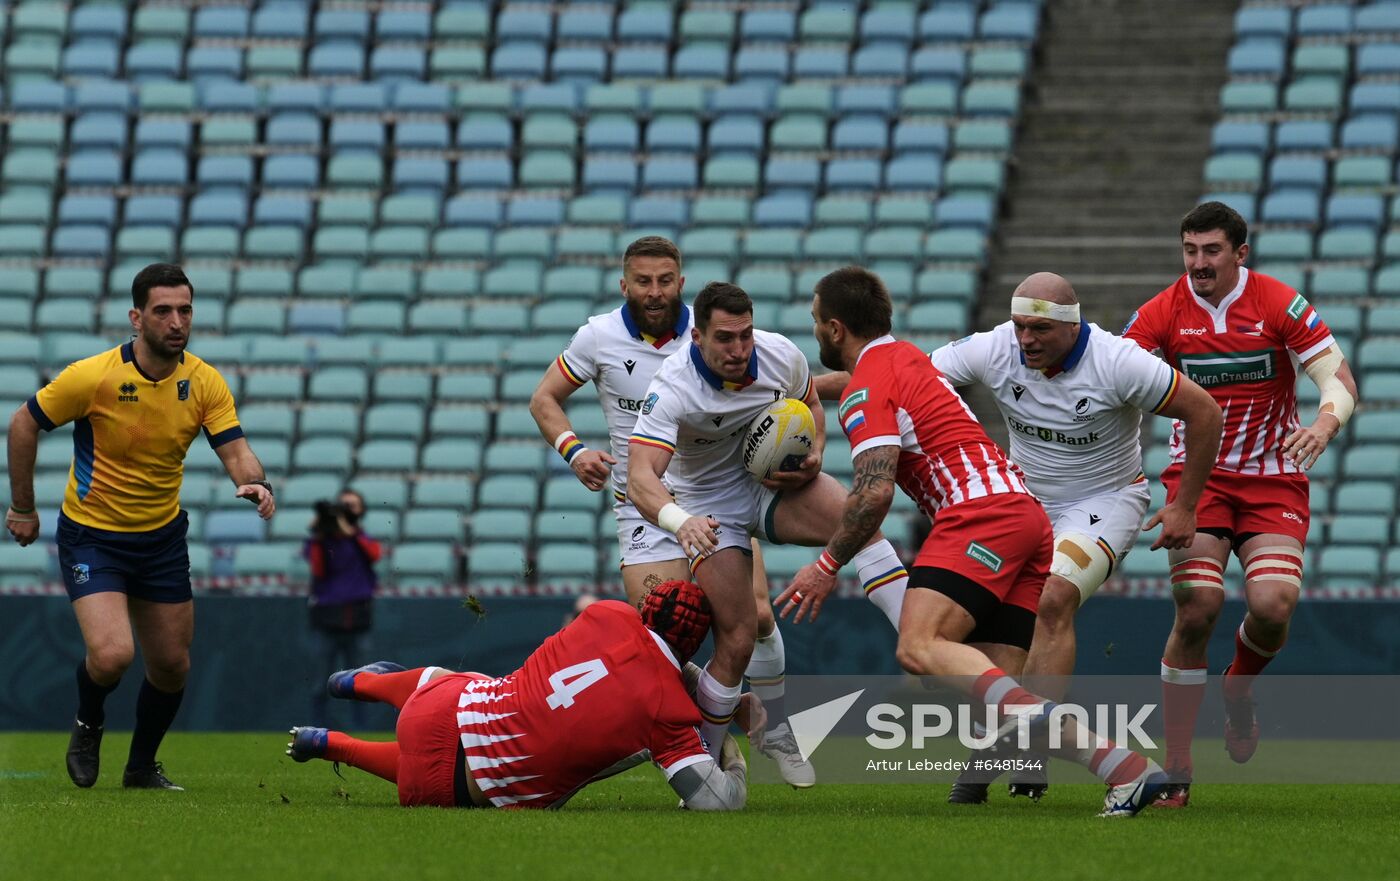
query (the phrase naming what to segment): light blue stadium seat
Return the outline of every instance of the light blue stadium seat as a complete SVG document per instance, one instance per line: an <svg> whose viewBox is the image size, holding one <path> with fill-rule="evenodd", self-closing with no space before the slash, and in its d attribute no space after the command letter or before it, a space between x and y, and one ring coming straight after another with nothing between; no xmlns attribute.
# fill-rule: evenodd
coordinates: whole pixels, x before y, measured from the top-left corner
<svg viewBox="0 0 1400 881"><path fill-rule="evenodd" d="M845 77L849 71L850 55L845 50L826 45L802 46L794 53L792 61L792 72L797 79L802 81L839 79Z"/></svg>
<svg viewBox="0 0 1400 881"><path fill-rule="evenodd" d="M1392 176L1389 158L1380 156L1343 156L1332 167L1332 184L1338 188L1380 189L1391 185Z"/></svg>
<svg viewBox="0 0 1400 881"><path fill-rule="evenodd" d="M1335 127L1329 120L1289 119L1279 123L1275 133L1275 144L1279 151L1298 151L1313 152L1330 150L1334 145Z"/></svg>
<svg viewBox="0 0 1400 881"><path fill-rule="evenodd" d="M205 517L203 539L210 544L226 544L259 543L265 541L266 523L258 517L257 512L249 506L244 509L211 510Z"/></svg>
<svg viewBox="0 0 1400 881"><path fill-rule="evenodd" d="M810 198L803 194L787 193L780 193L759 199L753 210L753 223L760 227L783 226L804 228L811 224L812 206Z"/></svg>
<svg viewBox="0 0 1400 881"><path fill-rule="evenodd" d="M371 78L381 81L416 81L423 79L427 69L427 54L422 48L405 46L378 46L371 52L369 64L369 74Z"/></svg>
<svg viewBox="0 0 1400 881"><path fill-rule="evenodd" d="M1301 37L1338 36L1347 34L1352 28L1352 10L1350 6L1334 5L1320 5L1300 9L1297 14L1296 23L1296 36Z"/></svg>
<svg viewBox="0 0 1400 881"><path fill-rule="evenodd" d="M590 117L585 124L583 137L585 149L589 151L601 151L636 152L640 142L638 124L631 117L618 114L604 113Z"/></svg>
<svg viewBox="0 0 1400 881"><path fill-rule="evenodd" d="M1235 14L1235 31L1237 38L1243 40L1256 37L1262 38L1285 39L1291 35L1293 10L1285 7L1244 7Z"/></svg>
<svg viewBox="0 0 1400 881"><path fill-rule="evenodd" d="M361 43L365 42L369 37L370 19L368 11L363 9L333 9L320 9L315 16L313 34L317 40L351 41Z"/></svg>
<svg viewBox="0 0 1400 881"><path fill-rule="evenodd" d="M1222 111L1226 113L1268 113L1276 110L1279 102L1279 89L1277 84L1272 82L1250 81L1230 81L1222 87L1219 100Z"/></svg>
<svg viewBox="0 0 1400 881"><path fill-rule="evenodd" d="M1269 124L1263 122L1226 120L1216 123L1212 130L1211 146L1214 153L1231 152L1248 152L1263 154L1270 149L1271 131Z"/></svg>
<svg viewBox="0 0 1400 881"><path fill-rule="evenodd" d="M244 56L242 50L236 47L222 46L196 45L188 50L185 59L186 74L189 78L196 81L215 79L237 80L242 78L244 70Z"/></svg>
<svg viewBox="0 0 1400 881"><path fill-rule="evenodd" d="M742 47L735 56L733 70L735 79L744 82L763 82L780 83L786 81L791 72L791 58L786 48L782 46L763 45Z"/></svg>
<svg viewBox="0 0 1400 881"><path fill-rule="evenodd" d="M794 41L796 34L796 19L793 11L788 9L750 8L743 11L740 26L740 37L743 42L785 43Z"/></svg>
<svg viewBox="0 0 1400 881"><path fill-rule="evenodd" d="M1320 197L1316 191L1309 189L1280 189L1264 197L1260 214L1265 222L1283 223L1298 223L1317 224L1321 219Z"/></svg>
<svg viewBox="0 0 1400 881"><path fill-rule="evenodd" d="M769 191L786 189L808 191L815 190L819 184L821 171L820 163L816 159L771 156L765 165L764 172L764 182Z"/></svg>
<svg viewBox="0 0 1400 881"><path fill-rule="evenodd" d="M1001 40L1027 42L1034 40L1038 29L1039 6L1034 4L1006 3L991 8L983 12L978 22L978 35L985 40Z"/></svg>
<svg viewBox="0 0 1400 881"><path fill-rule="evenodd" d="M1343 94L1341 81L1331 77L1312 76L1291 82L1284 90L1283 107L1286 111L1297 112L1313 112L1330 111L1341 105Z"/></svg>
<svg viewBox="0 0 1400 881"><path fill-rule="evenodd" d="M986 239L978 230L960 229L944 229L935 231L927 236L924 246L924 255L927 260L938 261L980 262L986 258Z"/></svg>
<svg viewBox="0 0 1400 881"><path fill-rule="evenodd" d="M1286 62L1284 44L1281 40L1265 39L1254 39L1237 44L1230 49L1227 60L1227 70L1230 75L1243 77L1258 76L1277 79L1283 76Z"/></svg>
<svg viewBox="0 0 1400 881"><path fill-rule="evenodd" d="M65 195L59 202L57 217L59 224L86 224L110 227L116 222L116 201L112 196L98 195ZM14 221L16 218L6 216L7 220Z"/></svg>

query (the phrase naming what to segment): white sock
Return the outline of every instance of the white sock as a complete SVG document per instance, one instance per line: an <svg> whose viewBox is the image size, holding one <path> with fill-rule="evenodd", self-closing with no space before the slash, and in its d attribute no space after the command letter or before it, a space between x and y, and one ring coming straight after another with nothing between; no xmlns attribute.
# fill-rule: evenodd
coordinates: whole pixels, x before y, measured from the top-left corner
<svg viewBox="0 0 1400 881"><path fill-rule="evenodd" d="M417 688L421 689L424 685L428 683L434 674L441 668L436 666L430 666L424 668L418 680Z"/></svg>
<svg viewBox="0 0 1400 881"><path fill-rule="evenodd" d="M725 686L711 675L708 666L700 674L697 691L696 700L702 716L701 733L706 742L710 754L717 759L739 701L742 685Z"/></svg>
<svg viewBox="0 0 1400 881"><path fill-rule="evenodd" d="M773 631L769 635L757 637L750 661L745 671L751 691L764 704L768 717L767 729L775 729L786 723L786 715L783 700L785 692L785 648L781 633L775 622Z"/></svg>
<svg viewBox="0 0 1400 881"><path fill-rule="evenodd" d="M867 598L883 612L898 633L903 602L908 582L908 574L890 542L883 539L861 550L853 559Z"/></svg>

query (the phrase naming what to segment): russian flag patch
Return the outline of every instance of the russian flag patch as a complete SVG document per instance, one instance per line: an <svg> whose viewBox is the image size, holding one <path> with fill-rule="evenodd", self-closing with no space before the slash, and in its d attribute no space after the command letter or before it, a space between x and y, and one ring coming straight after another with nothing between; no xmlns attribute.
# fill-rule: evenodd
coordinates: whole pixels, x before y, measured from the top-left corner
<svg viewBox="0 0 1400 881"><path fill-rule="evenodd" d="M846 415L843 421L843 429L848 435L866 422L862 409L858 409L850 412Z"/></svg>

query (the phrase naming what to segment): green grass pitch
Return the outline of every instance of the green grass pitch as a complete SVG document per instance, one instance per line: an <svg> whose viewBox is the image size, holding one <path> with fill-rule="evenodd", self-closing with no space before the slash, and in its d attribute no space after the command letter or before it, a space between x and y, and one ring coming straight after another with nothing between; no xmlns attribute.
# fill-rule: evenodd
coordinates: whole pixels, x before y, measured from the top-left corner
<svg viewBox="0 0 1400 881"><path fill-rule="evenodd" d="M281 755L285 734L171 734L161 752L169 774L187 793L122 791L119 778L129 736L115 731L105 741L103 775L93 790L75 790L61 767L67 734L0 734L0 878L19 879L326 879L620 879L1028 879L1093 878L1222 879L1396 878L1400 873L1399 809L1391 786L1200 786L1186 811L1154 810L1132 821L1096 819L1102 787L1058 784L1041 804L1009 800L998 790L986 807L945 805L946 785L832 785L799 792L775 784L752 787L747 811L730 815L692 814L676 810L676 800L655 769L642 767L583 791L561 812L509 812L400 809L392 785L347 768L343 781L322 761L299 766Z"/></svg>

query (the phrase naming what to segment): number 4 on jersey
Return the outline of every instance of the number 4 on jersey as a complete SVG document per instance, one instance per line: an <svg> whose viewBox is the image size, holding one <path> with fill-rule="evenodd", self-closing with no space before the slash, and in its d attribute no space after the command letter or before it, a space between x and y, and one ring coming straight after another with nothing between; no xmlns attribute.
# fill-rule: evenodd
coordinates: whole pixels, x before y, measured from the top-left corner
<svg viewBox="0 0 1400 881"><path fill-rule="evenodd" d="M596 658L558 670L547 679L553 690L547 697L547 703L551 709L567 708L572 706L577 695L609 674L601 659Z"/></svg>

